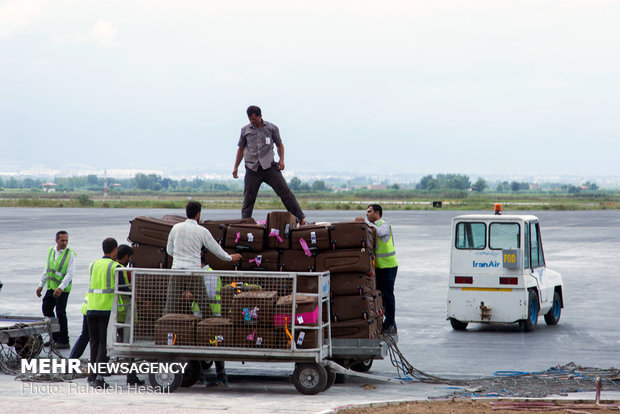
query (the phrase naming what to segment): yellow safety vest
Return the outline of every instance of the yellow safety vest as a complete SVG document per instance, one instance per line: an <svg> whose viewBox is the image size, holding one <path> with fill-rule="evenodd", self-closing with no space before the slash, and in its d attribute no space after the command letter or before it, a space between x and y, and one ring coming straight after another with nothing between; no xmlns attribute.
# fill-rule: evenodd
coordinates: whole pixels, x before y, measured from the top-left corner
<svg viewBox="0 0 620 414"><path fill-rule="evenodd" d="M46 282L48 290L54 290L58 288L62 282L67 272L70 256L73 250L67 248L54 260L56 248L52 246L48 252L46 274ZM71 292L72 281L64 290L64 292Z"/></svg>
<svg viewBox="0 0 620 414"><path fill-rule="evenodd" d="M115 269L121 265L108 257L104 257L93 262L89 267L90 283L88 295L87 311L94 310L98 310L111 311L114 297L114 285L115 287L114 275Z"/></svg>
<svg viewBox="0 0 620 414"><path fill-rule="evenodd" d="M375 267L380 269L397 267L398 266L392 234L392 229L389 225L390 233L389 238L387 242L383 242L383 240L377 236L377 248L375 251ZM383 220L379 220L375 223L378 227L385 221Z"/></svg>

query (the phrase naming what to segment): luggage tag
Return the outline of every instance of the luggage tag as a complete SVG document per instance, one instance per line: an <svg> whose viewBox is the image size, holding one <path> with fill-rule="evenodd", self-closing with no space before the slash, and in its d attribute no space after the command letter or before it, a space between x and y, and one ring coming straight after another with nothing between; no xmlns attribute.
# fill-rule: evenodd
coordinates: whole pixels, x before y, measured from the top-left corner
<svg viewBox="0 0 620 414"><path fill-rule="evenodd" d="M302 345L305 338L305 332L303 331L302 330L299 334L297 341L297 345L300 346Z"/></svg>
<svg viewBox="0 0 620 414"><path fill-rule="evenodd" d="M301 315L300 314L297 318L298 325L299 324L303 324L304 322L303 316Z"/></svg>
<svg viewBox="0 0 620 414"><path fill-rule="evenodd" d="M257 267L260 267L262 262L262 255L258 255L253 259L249 260L249 263L253 263L252 262L256 263Z"/></svg>
<svg viewBox="0 0 620 414"><path fill-rule="evenodd" d="M261 337L257 337L256 340L256 345L261 345L263 341L263 338Z"/></svg>
<svg viewBox="0 0 620 414"><path fill-rule="evenodd" d="M316 233L315 231L312 231L310 235L311 235L311 244L317 244L317 240Z"/></svg>
<svg viewBox="0 0 620 414"><path fill-rule="evenodd" d="M252 233L247 233L247 236L248 242L252 243L254 241L254 237Z"/></svg>
<svg viewBox="0 0 620 414"><path fill-rule="evenodd" d="M279 234L279 229L272 228L270 231L269 236L270 237L276 237L279 242L282 243L283 241Z"/></svg>

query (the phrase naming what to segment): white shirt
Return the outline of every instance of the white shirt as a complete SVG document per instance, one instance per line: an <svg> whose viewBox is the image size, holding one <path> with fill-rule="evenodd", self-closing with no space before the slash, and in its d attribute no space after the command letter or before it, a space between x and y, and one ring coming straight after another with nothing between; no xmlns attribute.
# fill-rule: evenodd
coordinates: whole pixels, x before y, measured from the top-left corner
<svg viewBox="0 0 620 414"><path fill-rule="evenodd" d="M67 272L59 286L60 289L64 291L64 290L71 282L74 274L75 264L75 252L72 251L69 257ZM46 265L42 274L40 284L39 282L39 287L44 287L47 277L47 261ZM60 255L64 253L65 249L58 251L54 245L54 263Z"/></svg>
<svg viewBox="0 0 620 414"><path fill-rule="evenodd" d="M167 245L167 253L173 257L173 262L172 269L201 269L201 251L203 246L224 261L232 261L231 256L222 249L207 229L201 226L194 219L188 219L184 222L175 224L169 234Z"/></svg>

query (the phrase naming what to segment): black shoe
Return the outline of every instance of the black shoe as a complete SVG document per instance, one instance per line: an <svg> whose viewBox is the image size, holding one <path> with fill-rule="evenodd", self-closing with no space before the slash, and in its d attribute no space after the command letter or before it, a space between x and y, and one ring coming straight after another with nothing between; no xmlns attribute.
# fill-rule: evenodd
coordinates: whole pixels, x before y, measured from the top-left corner
<svg viewBox="0 0 620 414"><path fill-rule="evenodd" d="M130 385L145 385L145 381L140 379L137 375L134 374L127 377L127 384Z"/></svg>
<svg viewBox="0 0 620 414"><path fill-rule="evenodd" d="M96 379L93 386L97 389L106 389L110 387L110 385L102 379Z"/></svg>
<svg viewBox="0 0 620 414"><path fill-rule="evenodd" d="M56 343L56 348L59 349L69 349L71 348L69 343Z"/></svg>
<svg viewBox="0 0 620 414"><path fill-rule="evenodd" d="M95 380L95 378L94 377L90 377L90 375L87 379L87 383L90 385L94 385L93 384Z"/></svg>
<svg viewBox="0 0 620 414"><path fill-rule="evenodd" d="M222 387L226 388L230 386L229 385L227 377L225 374L221 374L223 375L218 375L216 379L207 383L207 387Z"/></svg>
<svg viewBox="0 0 620 414"><path fill-rule="evenodd" d="M389 325L383 327L383 333L389 335L396 335L397 333L397 329L396 325Z"/></svg>

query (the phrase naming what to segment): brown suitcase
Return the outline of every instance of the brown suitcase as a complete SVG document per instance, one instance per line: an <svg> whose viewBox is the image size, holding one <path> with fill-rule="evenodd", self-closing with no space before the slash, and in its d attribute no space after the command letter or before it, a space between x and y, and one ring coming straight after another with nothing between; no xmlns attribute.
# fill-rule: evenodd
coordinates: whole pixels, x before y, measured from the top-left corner
<svg viewBox="0 0 620 414"><path fill-rule="evenodd" d="M233 346L235 342L234 326L232 322L229 318L213 317L200 321L197 326L197 341L199 346Z"/></svg>
<svg viewBox="0 0 620 414"><path fill-rule="evenodd" d="M255 270L278 271L279 261L279 252L276 250L265 250L261 252L242 252L242 258L240 268L242 270Z"/></svg>
<svg viewBox="0 0 620 414"><path fill-rule="evenodd" d="M316 271L319 272L329 271L333 273L350 272L360 272L369 274L372 273L374 266L374 258L370 249L351 249L349 250L341 250L321 252L316 256Z"/></svg>
<svg viewBox="0 0 620 414"><path fill-rule="evenodd" d="M232 307L232 313L231 317L235 326L254 325L266 328L273 328L273 321L274 309L278 294L276 291L249 291L242 292L234 296Z"/></svg>
<svg viewBox="0 0 620 414"><path fill-rule="evenodd" d="M178 215L164 215L162 218L162 220L168 221L173 223L174 224L186 221L187 219L186 217Z"/></svg>
<svg viewBox="0 0 620 414"><path fill-rule="evenodd" d="M330 243L332 249L343 249L364 248L373 249L375 248L376 232L376 227L367 225L365 222L353 221L351 222L332 223L330 227Z"/></svg>
<svg viewBox="0 0 620 414"><path fill-rule="evenodd" d="M368 295L361 296L339 296L331 298L331 317L333 322L339 322L358 319L365 319L367 320L374 319L379 316L375 300L372 296Z"/></svg>
<svg viewBox="0 0 620 414"><path fill-rule="evenodd" d="M168 256L164 247L160 247L133 243L133 248L134 252L133 259L133 267L142 268L171 268L172 264L172 257Z"/></svg>
<svg viewBox="0 0 620 414"><path fill-rule="evenodd" d="M297 275L297 293L311 293L315 294L319 293L318 288L318 276L301 276Z"/></svg>
<svg viewBox="0 0 620 414"><path fill-rule="evenodd" d="M368 339L375 339L379 334L377 327L377 319L366 320L364 319L359 319L355 320L351 320L342 322L335 322L331 323L331 330L332 338Z"/></svg>
<svg viewBox="0 0 620 414"><path fill-rule="evenodd" d="M299 329L295 328L295 345L296 349L310 349L319 348L318 339L319 330L314 329Z"/></svg>
<svg viewBox="0 0 620 414"><path fill-rule="evenodd" d="M232 306L234 297L240 293L252 291L261 291L262 287L256 284L250 284L239 281L232 280L227 277L222 277L222 286L220 294L221 300L221 307L222 315L229 316L232 312Z"/></svg>
<svg viewBox="0 0 620 414"><path fill-rule="evenodd" d="M170 338L173 346L196 346L196 334L195 336L197 319L194 315L182 314L175 314L171 313L163 316L156 321L155 326L155 345L169 345L169 334L172 334Z"/></svg>
<svg viewBox="0 0 620 414"><path fill-rule="evenodd" d="M303 251L291 250L283 250L280 255L279 260L279 270L289 272L314 272L316 265L314 255L306 256Z"/></svg>
<svg viewBox="0 0 620 414"><path fill-rule="evenodd" d="M285 212L276 211L268 213L266 223L267 237L266 248L271 249L290 249L291 245L291 231L295 228L297 221L294 215L293 215L287 211Z"/></svg>
<svg viewBox="0 0 620 414"><path fill-rule="evenodd" d="M204 250L202 256L202 263L205 265L209 265L212 269L217 270L238 270L240 266L239 262L228 261L224 261L214 254L209 251ZM227 253L231 254L235 253L234 249L224 249Z"/></svg>
<svg viewBox="0 0 620 414"><path fill-rule="evenodd" d="M303 245L300 241L302 239L313 254L321 250L330 250L330 240L329 227L321 225L307 225L294 229L291 233L291 249L296 250L304 250Z"/></svg>
<svg viewBox="0 0 620 414"><path fill-rule="evenodd" d="M292 326L292 319L294 316L296 326L307 325L317 325L320 321L320 316L318 304L318 297L298 294L295 298L296 302L296 309L293 317L293 305L292 307L293 295L280 296L277 300L274 313L274 327L284 329L285 324L289 326L289 331Z"/></svg>
<svg viewBox="0 0 620 414"><path fill-rule="evenodd" d="M286 349L288 342L285 332L282 330L276 330L258 325L240 325L235 327L235 332L236 336L235 347L248 348Z"/></svg>
<svg viewBox="0 0 620 414"><path fill-rule="evenodd" d="M208 230L211 234L215 240L220 246L224 246L226 231L228 226L225 224L214 222L201 222L200 225Z"/></svg>
<svg viewBox="0 0 620 414"><path fill-rule="evenodd" d="M259 252L263 250L265 238L265 226L256 224L231 224L226 231L225 245L226 247L235 249L240 252L243 251L255 251Z"/></svg>
<svg viewBox="0 0 620 414"><path fill-rule="evenodd" d="M166 248L169 233L175 223L171 221L152 217L139 216L130 221L130 230L128 239L132 242L142 244Z"/></svg>
<svg viewBox="0 0 620 414"><path fill-rule="evenodd" d="M330 284L331 292L332 296L339 296L362 295L368 294L373 295L375 294L376 286L376 278L367 274L358 272L359 273L331 273Z"/></svg>

